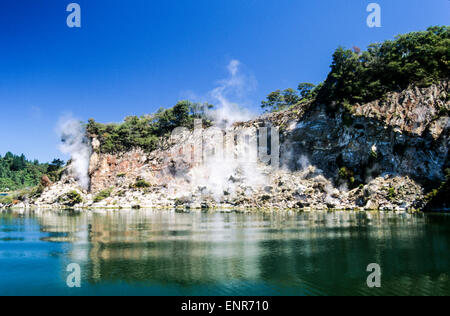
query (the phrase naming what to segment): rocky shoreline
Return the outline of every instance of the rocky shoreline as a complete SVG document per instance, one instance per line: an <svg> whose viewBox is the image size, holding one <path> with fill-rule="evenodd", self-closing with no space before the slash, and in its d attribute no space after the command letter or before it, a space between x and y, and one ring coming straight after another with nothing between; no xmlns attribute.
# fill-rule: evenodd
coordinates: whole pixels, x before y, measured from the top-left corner
<svg viewBox="0 0 450 316"><path fill-rule="evenodd" d="M128 186L114 188L109 195L100 201L95 202L98 195L81 190L77 183L71 179L48 188L39 199L21 202L11 207L18 209L75 209L79 210L92 209L162 209L195 210L223 209L242 210L252 209L275 210L289 209L302 211L321 210L367 210L404 211L419 210L424 204L423 188L408 177L393 177L388 175L374 179L366 185L347 191L341 191L333 187L332 183L325 178L320 171L313 167L308 167L305 171L294 173L283 171L278 171L270 176L270 185L256 189L242 185L233 195L227 196L219 202L212 196L207 194L205 189L199 188L190 195L178 197L171 196L166 188L152 187L130 190ZM72 203L61 198L75 192L78 194L82 202L78 203Z"/></svg>

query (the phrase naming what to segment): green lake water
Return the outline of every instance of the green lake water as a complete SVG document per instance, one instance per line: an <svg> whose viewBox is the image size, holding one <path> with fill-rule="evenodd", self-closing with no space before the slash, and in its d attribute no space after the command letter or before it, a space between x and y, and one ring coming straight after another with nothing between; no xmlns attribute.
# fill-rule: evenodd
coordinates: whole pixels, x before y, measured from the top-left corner
<svg viewBox="0 0 450 316"><path fill-rule="evenodd" d="M65 212L48 211L38 214L0 213L0 295L237 295L450 295L450 215L337 212L298 213L293 212L244 214L232 212L185 213L137 210L132 211L110 211L73 214ZM370 263L378 263L382 269L381 288L368 288L366 281L370 273L365 270ZM76 262L81 268L81 288L68 288L66 266Z"/></svg>

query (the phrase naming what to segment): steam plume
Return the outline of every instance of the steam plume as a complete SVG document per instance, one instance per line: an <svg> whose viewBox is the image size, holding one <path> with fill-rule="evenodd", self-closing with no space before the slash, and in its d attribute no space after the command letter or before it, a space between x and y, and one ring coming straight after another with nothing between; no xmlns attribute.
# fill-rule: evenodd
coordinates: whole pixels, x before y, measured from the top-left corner
<svg viewBox="0 0 450 316"><path fill-rule="evenodd" d="M244 75L240 70L240 62L237 60L231 60L227 67L229 74L228 78L219 81L219 85L209 93L211 98L213 99L213 104L217 104L217 109L212 111L209 113L213 121L220 127L229 127L236 122L243 122L252 119L255 115L248 110L238 104L238 103L230 101L230 98L241 99L246 92L253 89L256 83L252 77Z"/></svg>
<svg viewBox="0 0 450 316"><path fill-rule="evenodd" d="M243 107L241 102L246 92L252 89L255 83L251 77L243 75L240 71L240 61L232 60L227 67L229 75L226 79L220 80L218 86L209 93L209 97L218 108L207 113L214 122L214 127L204 131L202 139L203 143L203 162L190 170L187 176L190 184L189 192L196 188L201 188L202 194L211 196L217 201L223 200L225 196L234 196L239 188L248 188L267 183L267 179L260 169L257 164L258 149L257 144L257 131L252 129L243 130L232 127L233 123L248 121L255 115ZM178 192L181 195L189 193L181 188ZM235 135L237 141L235 145Z"/></svg>
<svg viewBox="0 0 450 316"><path fill-rule="evenodd" d="M90 142L86 135L86 131L82 123L74 118L69 117L61 119L58 126L58 130L62 143L59 148L62 153L70 155L71 159L71 163L69 167L71 173L82 188L88 190L90 182L89 175L89 163L92 150L90 144Z"/></svg>

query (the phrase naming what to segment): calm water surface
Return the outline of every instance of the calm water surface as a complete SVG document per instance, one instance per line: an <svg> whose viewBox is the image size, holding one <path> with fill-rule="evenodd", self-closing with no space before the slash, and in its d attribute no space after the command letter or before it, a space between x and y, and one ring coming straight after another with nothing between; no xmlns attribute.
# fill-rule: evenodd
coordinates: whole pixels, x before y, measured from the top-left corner
<svg viewBox="0 0 450 316"><path fill-rule="evenodd" d="M139 211L111 211L76 214L55 211L36 214L0 213L0 295L407 295L450 295L450 215L440 215L338 212L247 214L213 212L183 214L167 211ZM365 268L371 263L379 263L382 269L382 288L370 290L366 284L368 273ZM82 270L82 287L78 289L68 288L66 266L71 263L78 263Z"/></svg>

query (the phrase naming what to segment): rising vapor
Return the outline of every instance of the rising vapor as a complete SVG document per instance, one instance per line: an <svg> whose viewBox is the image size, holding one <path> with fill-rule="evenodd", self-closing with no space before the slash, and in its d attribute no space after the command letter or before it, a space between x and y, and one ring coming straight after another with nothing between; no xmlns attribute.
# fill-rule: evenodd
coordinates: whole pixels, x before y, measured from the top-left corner
<svg viewBox="0 0 450 316"><path fill-rule="evenodd" d="M235 102L230 101L230 98L240 98L245 92L253 89L255 85L255 80L251 77L244 75L240 70L241 63L237 60L231 60L227 67L229 75L228 78L219 81L219 85L209 93L209 97L212 99L212 103L218 107L209 113L212 120L218 125L222 127L229 127L236 122L245 122L255 117L255 114L246 109Z"/></svg>
<svg viewBox="0 0 450 316"><path fill-rule="evenodd" d="M208 93L208 100L215 104L216 108L208 112L208 116L212 119L214 126L199 134L196 143L200 142L202 146L202 162L190 170L187 175L181 175L186 179L188 184L182 185L176 184L173 189L179 197L186 196L198 189L202 192L202 195L211 196L219 203L226 196L235 196L240 188L261 186L267 183L267 179L258 166L257 162L258 152L256 128L241 129L233 127L233 123L251 120L255 115L243 107L241 101L247 91L252 90L256 82L250 77L240 73L240 61L232 60L228 65L228 78L218 81L217 87Z"/></svg>
<svg viewBox="0 0 450 316"><path fill-rule="evenodd" d="M69 166L71 175L72 175L83 189L88 190L90 184L89 171L89 162L92 151L90 141L86 135L86 131L84 125L79 121L71 117L67 117L60 120L58 126L58 131L62 142L58 149L63 153L71 156L71 162Z"/></svg>

